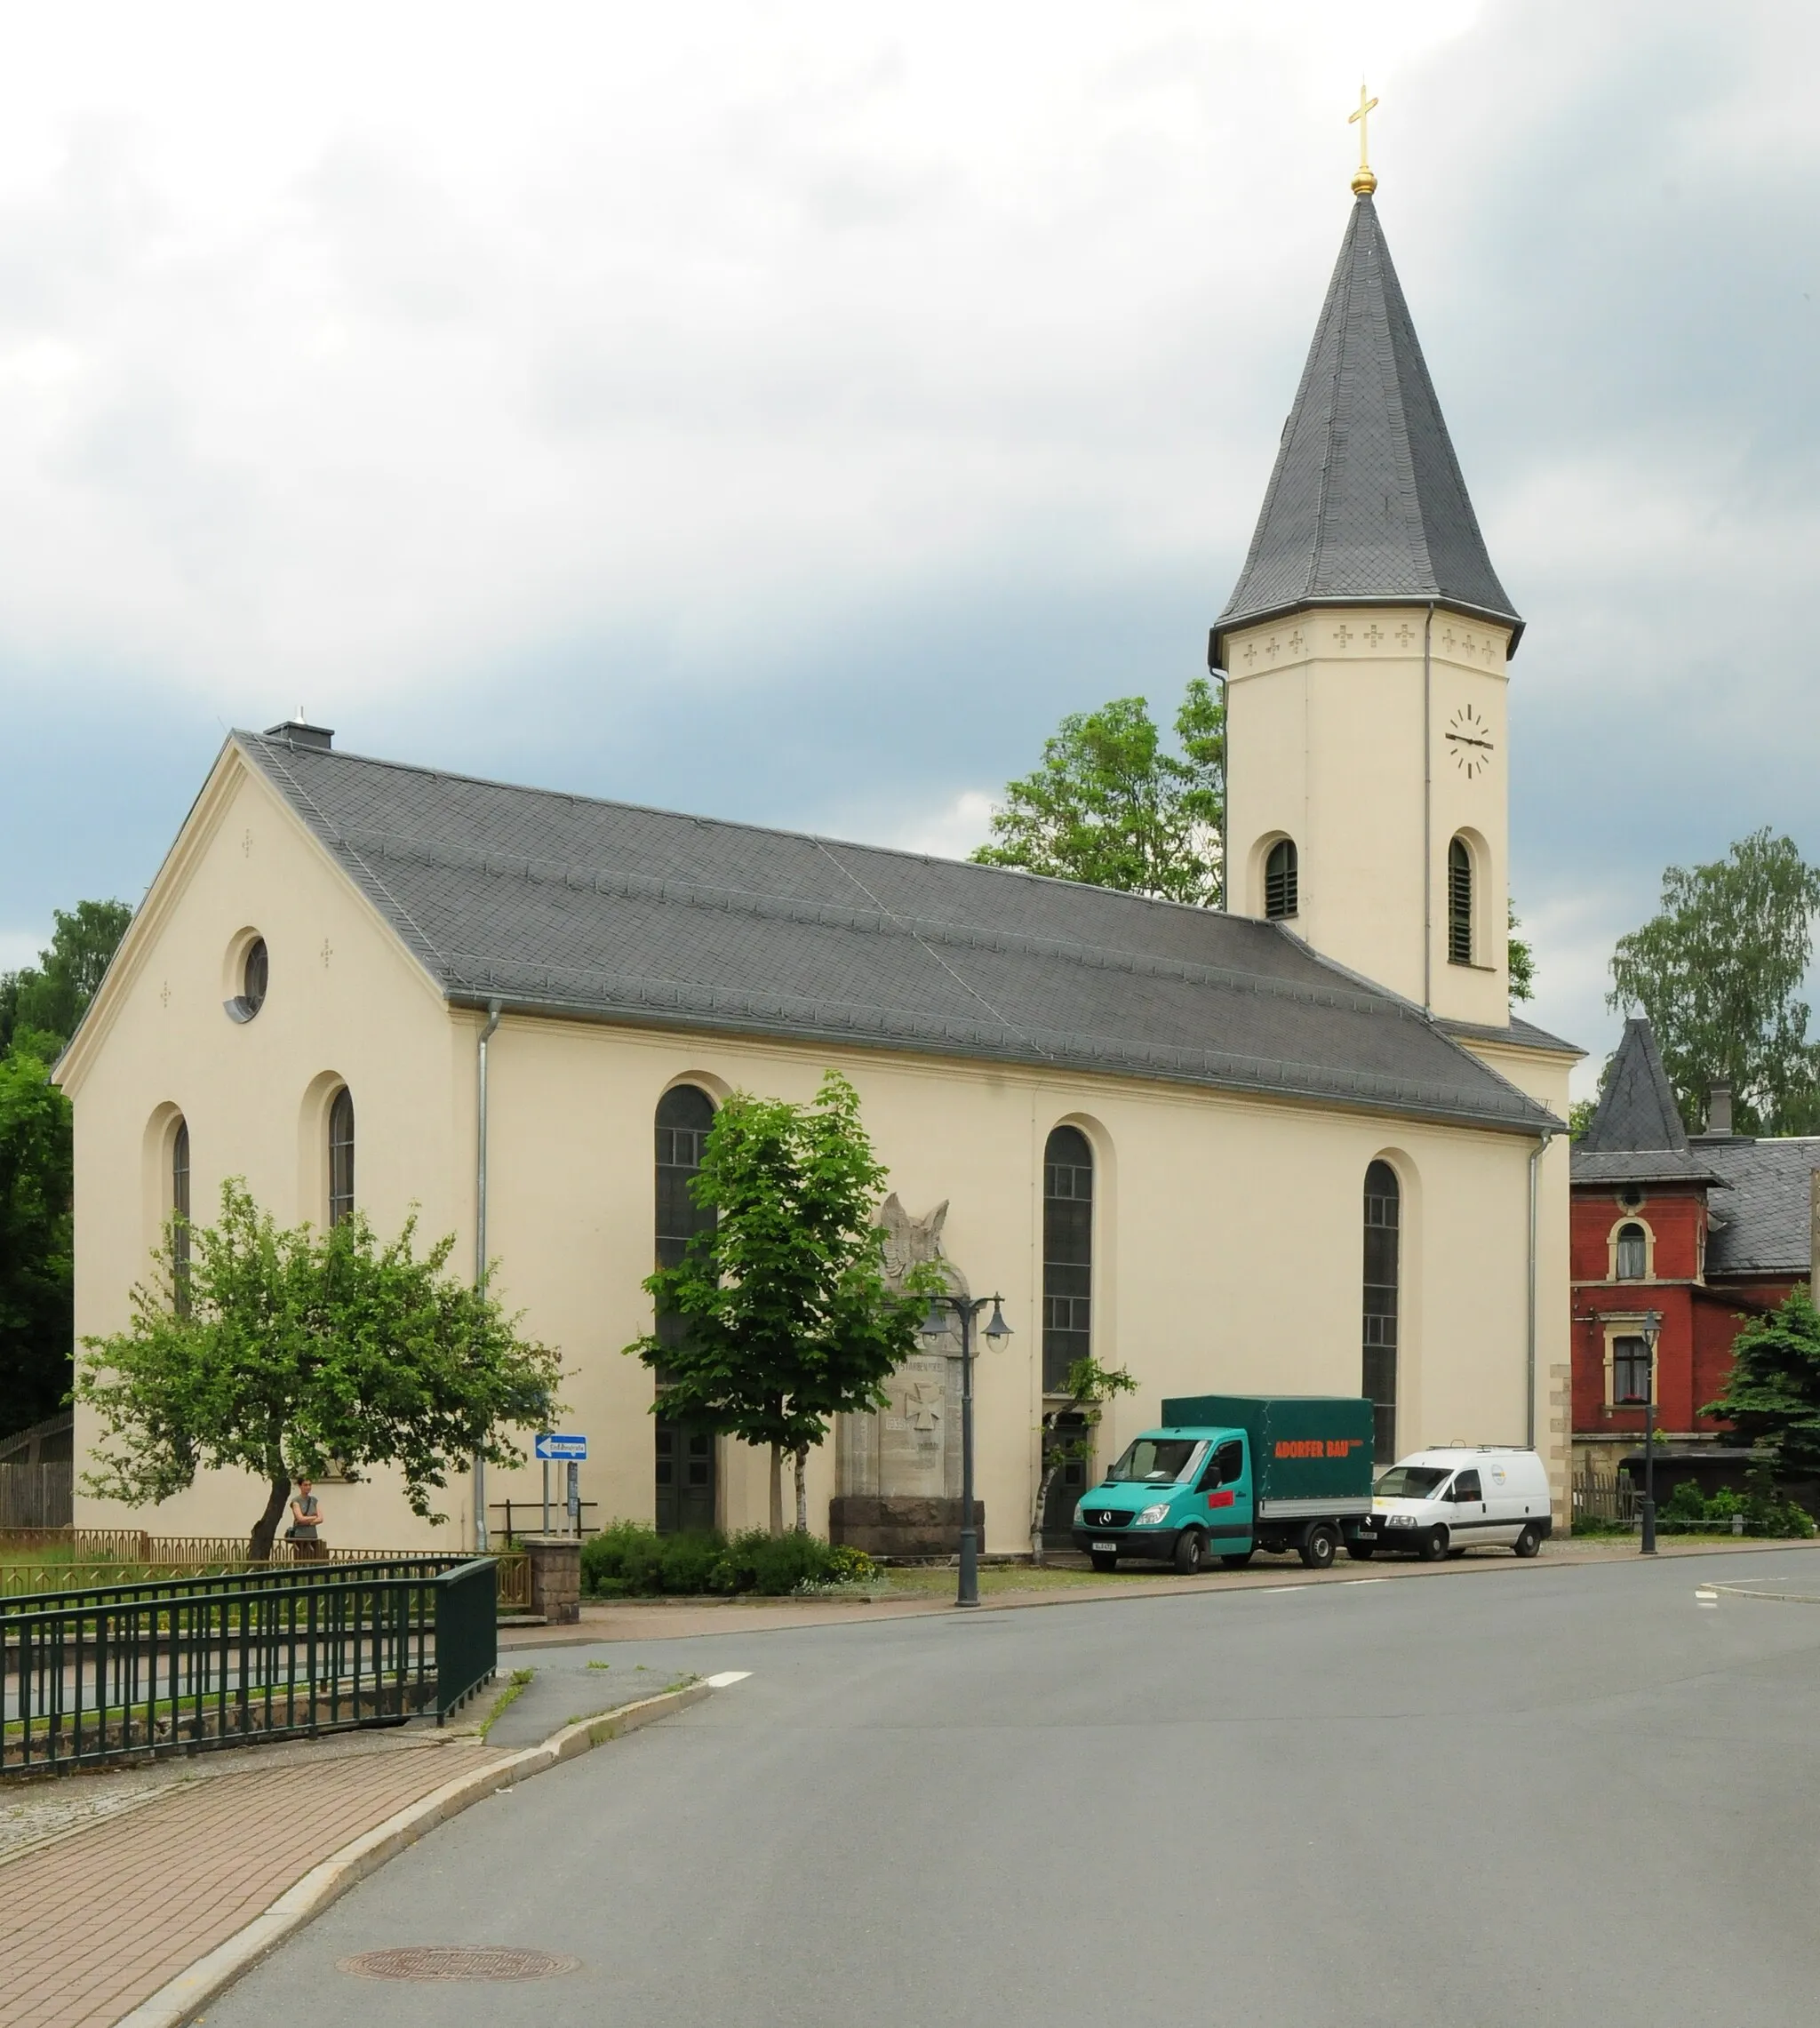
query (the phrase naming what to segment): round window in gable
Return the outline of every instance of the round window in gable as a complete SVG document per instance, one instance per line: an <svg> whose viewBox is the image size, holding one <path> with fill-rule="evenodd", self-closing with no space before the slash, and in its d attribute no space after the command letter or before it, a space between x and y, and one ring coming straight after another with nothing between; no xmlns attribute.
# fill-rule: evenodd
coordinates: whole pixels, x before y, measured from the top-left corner
<svg viewBox="0 0 1820 2028"><path fill-rule="evenodd" d="M225 1002L225 1010L230 1018L238 1023L249 1022L258 1014L267 995L268 981L268 953L264 938L255 937L247 946L242 962L241 992Z"/></svg>

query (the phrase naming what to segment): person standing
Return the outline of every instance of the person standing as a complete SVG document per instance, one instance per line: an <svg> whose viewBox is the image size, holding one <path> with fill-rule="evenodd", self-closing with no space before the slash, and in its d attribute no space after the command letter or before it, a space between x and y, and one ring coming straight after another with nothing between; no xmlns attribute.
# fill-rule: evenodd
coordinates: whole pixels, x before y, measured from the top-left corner
<svg viewBox="0 0 1820 2028"><path fill-rule="evenodd" d="M326 1545L321 1539L322 1509L307 1477L298 1481L298 1491L291 1502L291 1523L286 1533L293 1546L293 1560L299 1562L326 1561Z"/></svg>

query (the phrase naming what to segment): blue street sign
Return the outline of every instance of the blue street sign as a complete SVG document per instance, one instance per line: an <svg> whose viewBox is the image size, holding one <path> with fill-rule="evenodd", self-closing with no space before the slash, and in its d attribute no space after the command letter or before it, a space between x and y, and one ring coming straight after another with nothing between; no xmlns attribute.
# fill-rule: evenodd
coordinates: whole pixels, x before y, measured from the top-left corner
<svg viewBox="0 0 1820 2028"><path fill-rule="evenodd" d="M585 1460L587 1456L587 1439L586 1435L553 1433L539 1433L534 1439L534 1456L540 1460Z"/></svg>

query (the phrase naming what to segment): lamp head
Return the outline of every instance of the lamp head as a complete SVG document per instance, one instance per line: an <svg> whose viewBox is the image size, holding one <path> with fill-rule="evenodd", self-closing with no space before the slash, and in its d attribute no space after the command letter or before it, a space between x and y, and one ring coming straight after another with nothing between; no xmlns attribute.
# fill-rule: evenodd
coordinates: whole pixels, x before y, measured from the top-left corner
<svg viewBox="0 0 1820 2028"><path fill-rule="evenodd" d="M1663 1317L1661 1312L1651 1310L1645 1313L1642 1321L1643 1331L1653 1351L1662 1328Z"/></svg>
<svg viewBox="0 0 1820 2028"><path fill-rule="evenodd" d="M994 1308L992 1317L986 1327L984 1336L997 1347L1012 1334L1011 1329L1002 1317L1001 1305L1002 1298L996 1295L993 1298Z"/></svg>
<svg viewBox="0 0 1820 2028"><path fill-rule="evenodd" d="M939 1297L930 1296L927 1311L919 1329L919 1335L929 1341L948 1335L951 1328L949 1312Z"/></svg>

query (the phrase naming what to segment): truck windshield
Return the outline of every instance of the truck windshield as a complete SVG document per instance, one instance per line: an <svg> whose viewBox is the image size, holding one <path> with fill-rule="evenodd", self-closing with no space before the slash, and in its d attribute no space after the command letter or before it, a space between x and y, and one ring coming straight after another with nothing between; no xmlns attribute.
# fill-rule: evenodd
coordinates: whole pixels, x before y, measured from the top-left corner
<svg viewBox="0 0 1820 2028"><path fill-rule="evenodd" d="M1195 1440L1143 1437L1133 1441L1107 1473L1106 1483L1132 1481L1150 1483L1169 1483L1186 1475L1198 1461L1205 1445Z"/></svg>
<svg viewBox="0 0 1820 2028"><path fill-rule="evenodd" d="M1449 1470L1414 1465L1397 1465L1384 1473L1377 1481L1374 1490L1377 1497L1423 1500L1431 1497L1436 1489L1449 1475Z"/></svg>

